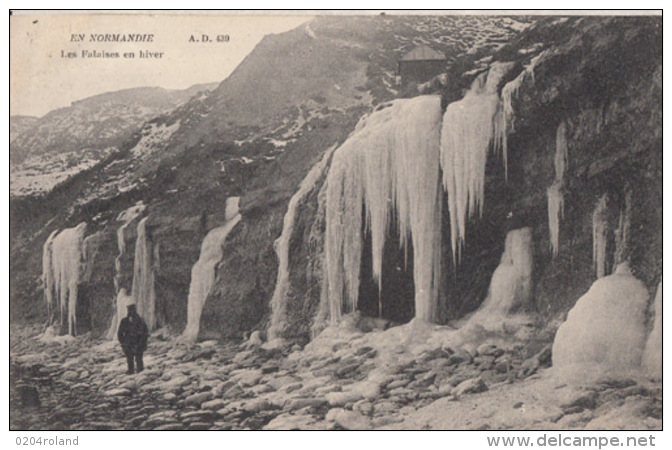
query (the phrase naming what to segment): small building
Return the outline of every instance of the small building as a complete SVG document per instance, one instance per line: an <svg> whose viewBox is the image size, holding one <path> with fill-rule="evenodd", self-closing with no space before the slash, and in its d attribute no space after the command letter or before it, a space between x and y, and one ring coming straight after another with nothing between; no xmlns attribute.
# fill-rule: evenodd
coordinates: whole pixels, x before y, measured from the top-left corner
<svg viewBox="0 0 672 450"><path fill-rule="evenodd" d="M446 64L446 60L445 56L426 45L419 45L414 48L399 60L398 65L398 72L402 84L414 83L418 84L426 82L438 75L445 72Z"/></svg>

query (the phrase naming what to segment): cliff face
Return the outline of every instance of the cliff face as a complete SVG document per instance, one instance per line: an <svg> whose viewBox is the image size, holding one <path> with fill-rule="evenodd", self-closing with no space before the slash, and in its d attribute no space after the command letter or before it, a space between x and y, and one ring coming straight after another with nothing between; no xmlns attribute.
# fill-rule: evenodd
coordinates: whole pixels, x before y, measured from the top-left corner
<svg viewBox="0 0 672 450"><path fill-rule="evenodd" d="M93 276L81 285L82 321L96 333L104 333L113 314L117 288L131 289L135 240L139 220L148 216L145 226L157 257L153 266L157 304L157 320L177 332L185 326L190 270L198 258L200 243L208 231L223 224L226 198L241 195L242 221L228 237L224 257L218 268L216 286L206 304L203 331L206 335L239 336L261 322L273 291L277 263L272 246L280 231L286 205L302 178L327 148L342 141L371 106L395 96L396 60L415 45L429 42L452 59L469 50L488 54L525 24L509 18L402 17L324 17L291 32L265 38L228 79L212 92L202 92L177 108L155 117L165 104L156 99L147 115L132 115L138 96L102 95L73 104L74 110L101 109L126 125L108 127L102 117L92 116L99 134L73 137L92 145L101 135L114 151L98 154L46 195L11 200L11 314L13 320L45 318L40 278L42 246L51 232L87 222L87 234L100 233L96 254L87 263ZM121 256L117 233L125 224L120 215L141 200L147 208L124 229L125 251ZM68 130L78 116L60 110L47 115L51 128L60 122ZM12 145L23 148L35 140L45 149L61 147L35 133L34 140L17 139ZM126 102L133 106L128 114L117 112L112 106ZM453 31L450 40L442 34L447 28Z"/></svg>
<svg viewBox="0 0 672 450"><path fill-rule="evenodd" d="M565 314L600 275L612 273L618 263L629 260L636 274L653 292L662 275L662 95L661 24L657 19L577 18L541 20L495 54L492 61L511 62L515 65L501 81L498 90L512 92L508 106L513 111L507 141L507 174L501 159L492 154L487 162L483 217L469 220L461 262L454 267L449 246L444 244L442 260L447 272L441 286L440 302L447 320L457 318L477 308L487 296L492 275L500 260L507 231L529 226L533 233L533 308L547 321ZM386 245L382 269L384 281L381 294L371 275L370 239L365 231L359 292L359 310L375 318L379 296L395 311L382 317L394 321L406 321L413 317L413 267L404 264L404 253L394 250L394 231ZM319 207L307 205L300 213L292 236L289 310L314 312L321 285L311 279L311 268L320 267L325 253L314 254L313 248L323 248L324 217L314 213ZM459 89L473 79L473 75L450 85L444 94L446 104L460 98ZM557 242L553 239L551 213L559 216ZM452 231L445 216L442 233L445 241ZM305 327L293 326L296 334L307 336ZM562 148L562 168L558 160L558 148ZM553 210L558 198L564 208ZM548 194L552 187L562 195Z"/></svg>
<svg viewBox="0 0 672 450"><path fill-rule="evenodd" d="M440 289L444 321L461 317L484 302L492 275L500 260L507 230L531 226L534 244L533 307L548 320L567 311L596 278L593 256L594 212L605 197L598 215L607 271L622 259L630 259L638 277L653 289L662 275L662 61L660 57L662 21L648 18L601 18L543 19L518 35L519 22L507 19L433 18L321 18L286 34L268 37L214 92L201 94L173 111L149 121L128 140L116 144L121 150L63 184L43 198L11 202L11 318L41 320L45 317L40 281L42 246L51 232L88 222L87 234L100 233L96 252L89 265L91 276L80 287L83 319L97 335L106 332L114 315L117 289L132 289L134 255L138 224L143 217L153 254L157 323L179 333L186 324L190 274L206 232L224 224L226 199L239 195L242 219L226 238L213 287L204 305L199 337L239 337L251 330L268 328L279 265L273 242L280 236L288 204L302 180L329 149L342 144L362 116L378 104L400 95L394 82L397 59L416 44L429 42L449 56L449 85L429 83L429 92L443 95L443 106L460 99L476 74L493 61L512 62L513 67L498 85L497 94L529 66L534 66L510 99L516 129L508 133L508 172L506 179L501 157L490 156L487 162L483 217L469 220L461 263L453 268L448 213L444 207L442 259L446 268ZM324 174L300 201L289 243L285 323L283 336L309 338L322 298L324 232ZM382 295L391 306L385 320L402 323L413 318L413 266L398 247L394 228L384 254ZM556 256L551 247L547 191L557 178L558 134L566 143L566 167L562 175L564 212L560 220ZM371 278L371 251L362 253L360 304L363 315L378 315L378 285ZM122 232L125 249L121 253L118 232L126 223L119 214L141 201L146 207ZM370 236L364 235L364 248L370 248Z"/></svg>

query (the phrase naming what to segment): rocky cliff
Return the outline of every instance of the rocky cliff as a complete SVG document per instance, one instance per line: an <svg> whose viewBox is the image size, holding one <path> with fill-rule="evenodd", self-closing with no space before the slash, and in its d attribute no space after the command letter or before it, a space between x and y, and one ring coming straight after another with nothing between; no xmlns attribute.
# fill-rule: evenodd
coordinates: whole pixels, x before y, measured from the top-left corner
<svg viewBox="0 0 672 450"><path fill-rule="evenodd" d="M530 25L506 18L343 17L318 19L289 33L265 38L229 78L211 93L202 93L175 110L150 120L110 156L59 186L46 197L11 202L11 313L13 319L44 319L41 278L43 245L50 233L87 222L87 236L97 235L80 291L80 331L106 332L113 318L118 289L133 290L135 249L140 221L145 217L146 251L152 254L150 271L154 280L157 324L181 333L186 324L191 267L198 261L201 242L209 231L224 224L226 199L240 195L241 222L227 236L202 316L199 337L236 337L269 326L279 264L273 244L281 235L288 205L311 168L344 142L362 116L388 100L421 92L442 96L442 109L462 98L473 81L498 61L508 68L494 87L507 119L506 169L501 156L487 158L482 216L468 220L460 264L451 263L449 208L443 208L441 259L446 269L439 286L440 322L456 319L477 308L487 297L490 280L503 252L507 231L528 226L532 232L534 267L530 308L545 322L563 315L596 278L596 264L609 274L618 262L629 259L638 277L654 290L662 272L662 196L661 21L649 18L548 18ZM326 194L323 188L331 160L327 157L324 170L297 200L296 215L288 235L287 288L281 301L286 311L283 337L308 339L319 311L322 292ZM382 263L383 285L379 287L371 275L371 253L366 249L361 256L360 310L364 315L379 316L379 297L389 306L381 319L396 324L413 318L413 259L396 245L400 233L392 227ZM418 43L428 43L448 55L448 82L432 82L415 92L396 90L396 59ZM140 202L146 207L134 218L121 214ZM363 232L363 249L370 248L371 236ZM558 147L562 150L563 169L558 168ZM596 238L601 256L593 261ZM552 186L563 195L548 194ZM449 193L440 193L443 205Z"/></svg>

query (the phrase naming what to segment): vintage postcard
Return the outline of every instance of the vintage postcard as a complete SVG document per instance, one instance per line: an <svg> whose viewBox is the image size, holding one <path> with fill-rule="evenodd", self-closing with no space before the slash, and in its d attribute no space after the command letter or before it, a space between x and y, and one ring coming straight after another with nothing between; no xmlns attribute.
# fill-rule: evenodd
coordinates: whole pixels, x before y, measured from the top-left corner
<svg viewBox="0 0 672 450"><path fill-rule="evenodd" d="M662 12L381 11L355 12L111 12L13 11L10 17L10 305L9 430L62 432L44 445L75 445L76 432L87 430L630 430L636 433L597 435L546 433L532 445L631 445L655 445L662 419Z"/></svg>

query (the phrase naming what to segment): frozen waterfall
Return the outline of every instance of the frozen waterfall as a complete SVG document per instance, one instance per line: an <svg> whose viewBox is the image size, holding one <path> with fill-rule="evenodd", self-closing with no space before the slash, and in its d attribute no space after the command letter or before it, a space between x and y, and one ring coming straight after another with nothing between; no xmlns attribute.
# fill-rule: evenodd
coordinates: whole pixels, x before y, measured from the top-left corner
<svg viewBox="0 0 672 450"><path fill-rule="evenodd" d="M117 230L117 241L118 253L115 259L115 268L114 285L117 295L115 301L115 312L110 323L110 326L106 334L107 339L116 339L116 335L118 327L121 321L126 315L126 306L132 297L127 294L127 289L121 286L123 277L122 270L122 261L127 252L126 245L126 231L135 219L136 219L143 213L146 207L141 200L133 206L119 213L116 219L117 222L122 222L122 224Z"/></svg>
<svg viewBox="0 0 672 450"><path fill-rule="evenodd" d="M43 269L42 279L45 301L47 306L48 320L48 324L53 321L55 294L54 296L55 286L55 275L53 269L53 242L59 230L55 229L48 237L43 247L43 261L42 259Z"/></svg>
<svg viewBox="0 0 672 450"><path fill-rule="evenodd" d="M495 63L490 69L477 77L469 91L462 100L450 104L445 111L441 133L440 160L443 171L443 187L447 191L451 230L451 247L455 264L459 261L466 234L466 223L468 218L473 216L478 211L482 216L485 187L485 171L488 153L492 142L497 142L494 124L500 104L497 88L501 78L511 69L511 63ZM503 131L497 128L500 141Z"/></svg>
<svg viewBox="0 0 672 450"><path fill-rule="evenodd" d="M564 215L564 176L567 164L567 137L566 122L563 120L558 127L556 134L556 148L554 160L555 174L554 182L547 191L548 213L548 222L551 246L554 256L558 254L559 248L560 222Z"/></svg>
<svg viewBox="0 0 672 450"><path fill-rule="evenodd" d="M529 305L532 297L533 243L531 227L520 228L507 232L505 243L505 248L498 266L492 276L488 296L481 306L471 318L469 323L477 323L488 329L500 327L503 322L503 318Z"/></svg>
<svg viewBox="0 0 672 450"><path fill-rule="evenodd" d="M439 173L439 138L441 119L440 96L421 96L411 99L397 100L380 108L359 123L355 131L345 143L335 152L327 180L327 193L325 273L332 322L338 320L340 315L357 309L364 226L372 233L373 275L381 283L383 249L390 224L390 217L395 213L403 247L410 236L413 246L416 316L431 322L436 320L441 241L440 224L441 215ZM361 217L364 208L366 220Z"/></svg>
<svg viewBox="0 0 672 450"><path fill-rule="evenodd" d="M43 255L43 275L45 296L50 314L54 300L59 299L61 328L65 328L66 317L68 334L77 335L76 313L78 294L78 289L83 269L83 264L85 256L83 252L83 242L87 227L87 223L83 222L73 228L66 229L56 235L54 231L44 244Z"/></svg>
<svg viewBox="0 0 672 450"><path fill-rule="evenodd" d="M198 336L201 316L204 304L215 280L215 272L216 266L221 260L223 255L222 247L229 234L241 219L239 212L239 197L231 197L226 200L225 221L224 225L210 230L202 242L199 259L192 268L188 299L188 310L187 325L181 337L188 342L195 342Z"/></svg>
<svg viewBox="0 0 672 450"><path fill-rule="evenodd" d="M137 204L119 213L116 220L123 223L117 230L117 235L118 255L115 261L115 267L116 273L114 279L115 292L119 292L121 287L120 285L121 271L121 261L126 252L125 232L129 225L145 210L145 206L142 202L138 202Z"/></svg>
<svg viewBox="0 0 672 450"><path fill-rule="evenodd" d="M155 295L155 254L152 240L147 231L146 224L148 217L144 217L139 223L137 229L137 239L135 249L134 272L132 287L132 295L136 302L139 315L145 320L150 331L155 329L157 324L156 318Z"/></svg>
<svg viewBox="0 0 672 450"><path fill-rule="evenodd" d="M319 163L313 166L300 185L298 190L290 199L287 210L283 220L283 227L280 237L274 242L274 247L278 260L278 273L273 296L270 303L271 311L271 318L268 333L269 340L282 337L284 327L286 323L285 319L288 299L289 285L289 265L290 243L298 213L303 201L316 187L319 181L324 175L327 169L329 161L336 147L334 146L327 150Z"/></svg>
<svg viewBox="0 0 672 450"><path fill-rule="evenodd" d="M485 186L485 171L488 153L502 137L495 125L501 107L498 87L502 78L512 67L512 63L494 63L488 71L478 76L463 99L450 104L442 118L439 96L425 96L395 101L381 106L368 117L361 120L353 134L335 153L327 181L327 215L325 260L326 284L332 321L339 319L340 315L357 309L364 229L370 233L372 244L372 274L381 289L382 281L383 252L392 218L396 218L402 248L412 239L416 317L434 323L438 317L438 288L440 283L442 238L441 225L441 188L447 191L451 230L451 241L454 263L458 262L466 234L466 221L477 211L482 215ZM444 176L440 180L440 168ZM365 220L361 216L364 208Z"/></svg>

